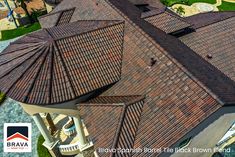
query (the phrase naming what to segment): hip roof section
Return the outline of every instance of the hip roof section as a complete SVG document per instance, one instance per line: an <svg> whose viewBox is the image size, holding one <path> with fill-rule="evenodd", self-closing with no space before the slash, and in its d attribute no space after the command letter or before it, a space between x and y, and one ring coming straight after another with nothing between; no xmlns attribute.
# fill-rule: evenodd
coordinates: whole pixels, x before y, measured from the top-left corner
<svg viewBox="0 0 235 157"><path fill-rule="evenodd" d="M128 156L132 154L128 153L124 153L118 152L115 153L109 152L110 153L99 151L99 148L111 149L113 148L117 149L120 148L125 149L129 149L133 148L134 143L141 115L144 102L144 96L102 96L91 100L83 104L78 104L78 109L85 123L89 133L91 139L94 143L95 148L100 156Z"/></svg>
<svg viewBox="0 0 235 157"><path fill-rule="evenodd" d="M176 15L174 15L166 11L163 12L159 14L151 15L144 17L144 21L145 20L154 26L162 30L167 33L173 33L183 29L188 28L192 25L190 24L184 20L182 19L184 18L179 17Z"/></svg>
<svg viewBox="0 0 235 157"><path fill-rule="evenodd" d="M179 38L182 41L199 55L217 68L227 76L235 82L235 37L234 39L235 33L235 17L231 17L231 18L226 19L216 23L199 28L194 32Z"/></svg>
<svg viewBox="0 0 235 157"><path fill-rule="evenodd" d="M5 93L13 99L24 103L40 105L46 105L50 104L61 103L75 99L83 95L116 82L121 78L121 73L124 31L124 22L120 21L88 21L82 22L79 21L74 23L42 30L25 36L14 42L0 54L0 79L3 83L0 88ZM89 25L90 26L85 28L83 27Z"/></svg>

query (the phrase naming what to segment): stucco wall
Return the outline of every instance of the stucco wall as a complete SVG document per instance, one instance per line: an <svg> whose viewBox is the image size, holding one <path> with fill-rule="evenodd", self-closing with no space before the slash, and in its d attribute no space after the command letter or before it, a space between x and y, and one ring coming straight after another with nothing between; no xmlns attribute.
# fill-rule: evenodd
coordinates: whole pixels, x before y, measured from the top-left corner
<svg viewBox="0 0 235 157"><path fill-rule="evenodd" d="M211 124L206 128L199 133L199 134L194 137L193 138L189 146L185 148L189 148L189 150L193 151L193 148L201 148L205 149L206 148L213 149L218 142L224 135L230 127L235 120L235 113L229 113L222 116ZM214 153L176 153L172 155L170 156L172 157L212 157L210 156Z"/></svg>

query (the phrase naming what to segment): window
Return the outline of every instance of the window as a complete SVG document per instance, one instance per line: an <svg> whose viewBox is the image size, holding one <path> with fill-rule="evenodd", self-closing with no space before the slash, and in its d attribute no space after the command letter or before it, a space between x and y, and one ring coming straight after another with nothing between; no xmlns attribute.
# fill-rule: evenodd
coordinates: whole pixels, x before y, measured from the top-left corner
<svg viewBox="0 0 235 157"><path fill-rule="evenodd" d="M215 153L210 157L223 157L223 155L219 152L217 152Z"/></svg>
<svg viewBox="0 0 235 157"><path fill-rule="evenodd" d="M179 148L183 148L189 145L191 141L192 137L190 137L184 140L179 144Z"/></svg>

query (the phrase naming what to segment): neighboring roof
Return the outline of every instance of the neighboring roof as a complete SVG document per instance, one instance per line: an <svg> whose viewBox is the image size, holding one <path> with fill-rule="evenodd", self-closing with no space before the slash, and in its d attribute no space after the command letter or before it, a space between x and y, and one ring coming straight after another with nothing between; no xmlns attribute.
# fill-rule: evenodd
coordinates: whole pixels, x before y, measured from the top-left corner
<svg viewBox="0 0 235 157"><path fill-rule="evenodd" d="M178 16L172 14L166 11L165 12L158 14L153 15L149 14L150 15L146 17L146 14L144 20L145 20L154 26L162 30L167 33L171 33L187 28L191 26L191 24L187 23L184 19Z"/></svg>
<svg viewBox="0 0 235 157"><path fill-rule="evenodd" d="M99 151L99 149L107 149L118 148L129 149L133 147L134 142L134 138L136 134L144 102L144 97L140 96L120 96L116 97L99 97L84 104L79 104L78 108L86 126L90 136L99 155L104 156L110 156L111 152L107 153ZM122 155L131 155L128 153L123 153ZM121 155L118 151L117 154Z"/></svg>
<svg viewBox="0 0 235 157"><path fill-rule="evenodd" d="M222 12L214 12L202 13L187 17L184 18L185 20L193 25L193 28L198 29L198 28L206 26L220 21L224 20L228 18L233 17L235 16L235 12L233 11L226 11Z"/></svg>
<svg viewBox="0 0 235 157"><path fill-rule="evenodd" d="M181 42L182 41L203 58L216 67L231 79L235 82L235 26L235 17L232 17L225 20L203 27L197 29L196 32L191 33L180 38ZM209 59L208 55L210 55Z"/></svg>
<svg viewBox="0 0 235 157"><path fill-rule="evenodd" d="M48 29L44 29L34 33L25 36L14 42L0 54L0 78L1 84L0 89L10 97L18 101L30 104L34 104L41 105L59 103L75 99L92 91L116 82L120 79L121 75L122 54L123 48L124 25L123 21L80 21Z"/></svg>

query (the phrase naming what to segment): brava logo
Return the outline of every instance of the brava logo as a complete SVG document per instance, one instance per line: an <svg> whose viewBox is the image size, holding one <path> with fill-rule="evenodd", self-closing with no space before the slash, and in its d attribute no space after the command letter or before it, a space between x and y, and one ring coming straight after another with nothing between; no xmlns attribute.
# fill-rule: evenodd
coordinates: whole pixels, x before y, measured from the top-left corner
<svg viewBox="0 0 235 157"><path fill-rule="evenodd" d="M29 123L5 123L4 126L4 152L31 152L31 124Z"/></svg>

